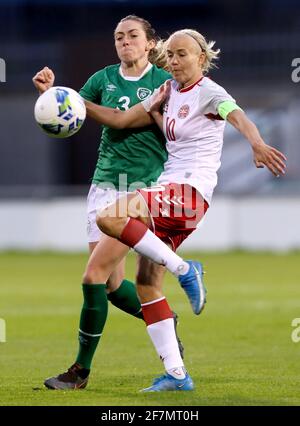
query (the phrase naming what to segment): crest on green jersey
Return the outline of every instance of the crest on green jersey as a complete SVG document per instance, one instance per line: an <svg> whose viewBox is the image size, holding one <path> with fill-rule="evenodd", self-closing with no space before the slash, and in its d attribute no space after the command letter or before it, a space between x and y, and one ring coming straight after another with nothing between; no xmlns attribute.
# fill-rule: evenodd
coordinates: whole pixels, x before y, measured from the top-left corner
<svg viewBox="0 0 300 426"><path fill-rule="evenodd" d="M137 97L142 101L148 98L151 94L152 93L150 89L146 88L138 88L137 93Z"/></svg>

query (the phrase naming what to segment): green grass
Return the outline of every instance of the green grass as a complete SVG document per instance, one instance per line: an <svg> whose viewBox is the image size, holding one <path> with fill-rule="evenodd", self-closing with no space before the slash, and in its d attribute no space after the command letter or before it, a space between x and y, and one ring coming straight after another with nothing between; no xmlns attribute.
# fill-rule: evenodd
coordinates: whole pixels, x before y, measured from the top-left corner
<svg viewBox="0 0 300 426"><path fill-rule="evenodd" d="M158 406L179 405L300 405L300 372L299 367L300 343L292 343L291 336L293 318L300 317L300 253L280 254L231 252L226 254L189 254L188 258L203 259L207 273L208 301L205 311L198 317L193 315L184 294L173 277L169 273L165 280L165 292L171 305L180 316L179 332L185 346L185 363L196 384L196 390L192 392L141 394L138 390L149 385L154 377L162 373L163 369L151 343L142 321L131 317L111 306L105 331L95 357L89 385L86 390L71 392L50 391L43 388L43 379L63 371L72 363L77 352L77 331L79 314L81 307L81 276L88 256L83 254L29 253L0 253L1 286L0 291L0 317L5 319L7 327L7 342L0 344L0 405L95 405L100 406L153 405ZM127 262L128 277L132 279L134 274L135 257L130 255Z"/></svg>

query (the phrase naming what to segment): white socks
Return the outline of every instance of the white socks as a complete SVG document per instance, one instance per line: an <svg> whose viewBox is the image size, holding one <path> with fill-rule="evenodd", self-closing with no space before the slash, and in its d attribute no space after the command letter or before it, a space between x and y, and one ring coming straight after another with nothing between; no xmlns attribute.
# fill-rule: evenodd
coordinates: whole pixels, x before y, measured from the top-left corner
<svg viewBox="0 0 300 426"><path fill-rule="evenodd" d="M188 272L189 268L189 264L174 252L152 232L149 229L140 240L134 247L134 250L140 254L151 259L152 260L157 263L165 266L170 272L176 276L182 275Z"/></svg>
<svg viewBox="0 0 300 426"><path fill-rule="evenodd" d="M177 367L179 368L170 369L172 370L167 370L167 373L174 377L174 378L179 379L184 379L186 376L186 371L184 367Z"/></svg>
<svg viewBox="0 0 300 426"><path fill-rule="evenodd" d="M184 366L184 364L179 351L178 344L174 328L174 322L173 318L170 318L157 322L147 326L147 330L150 337L154 345L157 352L164 364L165 368L168 372L182 367Z"/></svg>

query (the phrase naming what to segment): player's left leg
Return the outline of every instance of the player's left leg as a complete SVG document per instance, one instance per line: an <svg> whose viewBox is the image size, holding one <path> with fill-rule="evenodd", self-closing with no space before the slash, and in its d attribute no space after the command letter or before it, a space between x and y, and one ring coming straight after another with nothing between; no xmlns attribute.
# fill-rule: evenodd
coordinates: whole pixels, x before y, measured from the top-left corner
<svg viewBox="0 0 300 426"><path fill-rule="evenodd" d="M113 239L104 235L91 253L83 278L83 304L80 317L79 332L79 350L74 364L65 372L56 376L48 378L44 382L45 386L50 389L82 389L86 387L92 361L106 322L108 309L108 303L106 291L106 284L113 271L114 271L128 252L128 247Z"/></svg>
<svg viewBox="0 0 300 426"><path fill-rule="evenodd" d="M179 390L193 390L193 384L192 380L185 370L174 326L174 322L173 314L162 291L162 283L166 268L155 263L144 257L140 257L138 271L136 279L138 292L141 302L144 319L146 323L148 333L156 350L158 355L163 362L167 374L160 378L159 383L155 383L149 388L144 389L144 391Z"/></svg>
<svg viewBox="0 0 300 426"><path fill-rule="evenodd" d="M166 270L164 267L155 263L149 259L139 255L137 262L137 268L136 279L137 291L141 300L145 302L158 299L163 297L163 280ZM177 343L180 354L182 359L184 358L184 348L182 343L178 335L177 331L178 321L178 317L176 313L172 310L172 314L174 325L174 329ZM141 308L141 313L145 323L146 321L143 315L142 305Z"/></svg>

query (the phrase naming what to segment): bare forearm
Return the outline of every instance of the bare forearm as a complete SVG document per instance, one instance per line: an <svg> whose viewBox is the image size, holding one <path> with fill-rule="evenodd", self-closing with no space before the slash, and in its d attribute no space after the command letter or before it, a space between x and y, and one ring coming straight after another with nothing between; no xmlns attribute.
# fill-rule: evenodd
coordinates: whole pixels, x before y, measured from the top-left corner
<svg viewBox="0 0 300 426"><path fill-rule="evenodd" d="M163 117L161 113L157 111L152 111L151 113L152 117L162 132L163 132Z"/></svg>
<svg viewBox="0 0 300 426"><path fill-rule="evenodd" d="M117 129L132 128L136 128L143 127L149 125L153 123L153 119L145 110L141 104L137 104L129 109L125 111L120 110L97 105L89 101L85 101L88 116L94 119L98 122L109 127Z"/></svg>
<svg viewBox="0 0 300 426"><path fill-rule="evenodd" d="M104 107L85 100L87 115L99 123L113 128L122 128L122 117L120 117L122 111L115 109Z"/></svg>
<svg viewBox="0 0 300 426"><path fill-rule="evenodd" d="M277 177L285 174L286 164L285 165L286 158L283 153L272 147L266 144L263 140L257 128L253 122L247 118L244 112L239 110L235 110L228 114L227 119L232 125L244 135L252 146L254 161L256 167L260 168L265 166Z"/></svg>
<svg viewBox="0 0 300 426"><path fill-rule="evenodd" d="M261 144L265 144L255 124L247 117L245 113L239 110L232 111L227 117L227 121L235 127L241 133L242 133L249 142L253 148Z"/></svg>

